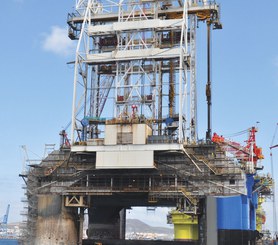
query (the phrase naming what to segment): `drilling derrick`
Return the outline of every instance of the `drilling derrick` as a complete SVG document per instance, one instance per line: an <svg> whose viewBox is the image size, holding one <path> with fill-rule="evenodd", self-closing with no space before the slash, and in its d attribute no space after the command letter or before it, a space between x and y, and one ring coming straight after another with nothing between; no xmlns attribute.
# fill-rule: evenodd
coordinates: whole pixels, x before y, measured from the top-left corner
<svg viewBox="0 0 278 245"><path fill-rule="evenodd" d="M61 133L61 148L52 152L36 166L32 166L25 178L27 184L29 208L29 222L31 218L31 210L35 211L32 217L32 241L34 245L57 244L92 244L100 242L107 245L112 238L114 244L129 244L125 239L125 220L126 210L133 206L152 207L176 207L169 213L168 220L175 225L175 243L183 242L193 244L225 244L223 238L232 229L225 223L218 225L216 219L226 207L230 208L224 196L232 197L236 208L241 205L246 198L246 182L248 178L241 166L234 161L218 143L209 141L197 141L197 100L196 57L197 23L206 22L208 29L208 44L210 44L211 29L221 29L219 6L214 1L148 0L123 0L119 1L101 0L79 0L76 4L76 12L68 15L69 38L77 41L75 64L71 130L69 137L65 129ZM83 225L85 214L88 218L88 239L83 241ZM208 111L209 115L211 101L210 88L210 63L208 62ZM245 227L236 227L236 231L245 236ZM247 235L246 242L254 241L254 236ZM244 206L246 211L251 210L251 204Z"/></svg>
<svg viewBox="0 0 278 245"><path fill-rule="evenodd" d="M190 72L188 68L190 57L188 49L188 19L187 4L178 4L178 1L121 1L117 3L91 1L83 1L77 7L79 13L81 13L82 27L79 34L79 42L76 56L75 87L73 106L72 131L71 135L72 143L85 141L91 139L103 137L100 117L106 113L105 117L111 118L115 120L130 120L139 119L144 123L148 122L155 135L162 135L161 128L167 118L171 118L176 126L176 139L181 143L186 139L186 120L190 121L186 114L187 88L187 77ZM179 14L173 11L178 8ZM78 25L73 18L74 23Z"/></svg>

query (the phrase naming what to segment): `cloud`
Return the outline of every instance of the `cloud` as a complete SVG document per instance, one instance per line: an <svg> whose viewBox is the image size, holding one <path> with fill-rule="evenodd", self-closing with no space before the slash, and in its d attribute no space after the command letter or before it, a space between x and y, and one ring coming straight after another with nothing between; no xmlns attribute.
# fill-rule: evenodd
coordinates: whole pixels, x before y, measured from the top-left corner
<svg viewBox="0 0 278 245"><path fill-rule="evenodd" d="M48 34L43 34L44 38L42 44L42 48L46 51L54 53L59 55L66 56L74 53L75 49L75 43L71 40L68 37L68 33L67 28L62 28L58 26L52 26L51 28L51 32Z"/></svg>

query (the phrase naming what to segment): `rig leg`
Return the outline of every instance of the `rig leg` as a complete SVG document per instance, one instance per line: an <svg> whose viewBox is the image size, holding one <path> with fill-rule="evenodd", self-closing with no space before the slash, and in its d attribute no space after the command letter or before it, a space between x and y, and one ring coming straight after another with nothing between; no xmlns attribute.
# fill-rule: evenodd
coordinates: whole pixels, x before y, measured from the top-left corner
<svg viewBox="0 0 278 245"><path fill-rule="evenodd" d="M171 213L172 217L172 221L174 225L174 236L175 240L192 241L197 241L198 239L199 234L198 229L198 217L196 216L188 215L178 211L172 211Z"/></svg>
<svg viewBox="0 0 278 245"><path fill-rule="evenodd" d="M77 218L76 214L75 209L65 208L62 197L58 195L40 195L38 198L38 215L36 227L36 236L34 244L37 245L62 244L73 245L77 244L78 239L77 234L77 227L76 222Z"/></svg>
<svg viewBox="0 0 278 245"><path fill-rule="evenodd" d="M125 215L124 215L120 215L120 211L124 208L123 207L103 206L96 206L98 207L93 207L89 209L89 217L88 238L91 239L123 239L123 233L125 229L122 228L123 224L125 224L125 221L121 221L121 216L122 216L122 219L125 219Z"/></svg>

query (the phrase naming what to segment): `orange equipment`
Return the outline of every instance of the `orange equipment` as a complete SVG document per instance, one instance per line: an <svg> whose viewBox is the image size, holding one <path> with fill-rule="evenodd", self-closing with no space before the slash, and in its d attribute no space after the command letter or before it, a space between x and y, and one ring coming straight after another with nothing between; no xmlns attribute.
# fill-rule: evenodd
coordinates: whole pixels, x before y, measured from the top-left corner
<svg viewBox="0 0 278 245"><path fill-rule="evenodd" d="M236 142L225 139L222 135L220 136L216 133L214 133L212 138L212 142L216 143L222 147L224 147L226 151L231 153L242 163L252 162L254 165L255 170L257 167L257 161L261 159L265 159L262 153L262 148L258 147L257 148L255 134L258 130L254 127L253 127L248 130L249 131L249 135L246 146L243 146Z"/></svg>

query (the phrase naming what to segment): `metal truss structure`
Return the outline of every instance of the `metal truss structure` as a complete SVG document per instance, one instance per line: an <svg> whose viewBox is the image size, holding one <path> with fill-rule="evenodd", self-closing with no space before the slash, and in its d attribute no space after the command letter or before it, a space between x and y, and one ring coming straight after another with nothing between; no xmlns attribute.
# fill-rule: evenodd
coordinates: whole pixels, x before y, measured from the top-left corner
<svg viewBox="0 0 278 245"><path fill-rule="evenodd" d="M152 128L153 135L174 134L179 143L196 142L197 138L197 108L196 73L196 32L197 20L213 19L218 21L218 6L214 2L202 1L188 1L174 0L170 1L148 0L129 0L115 1L81 0L76 2L76 13L69 15L69 38L79 40L76 52L73 102L72 113L72 126L71 139L72 143L86 141L91 138L100 138L103 133L102 125L107 118L126 119L137 117L148 121Z"/></svg>

